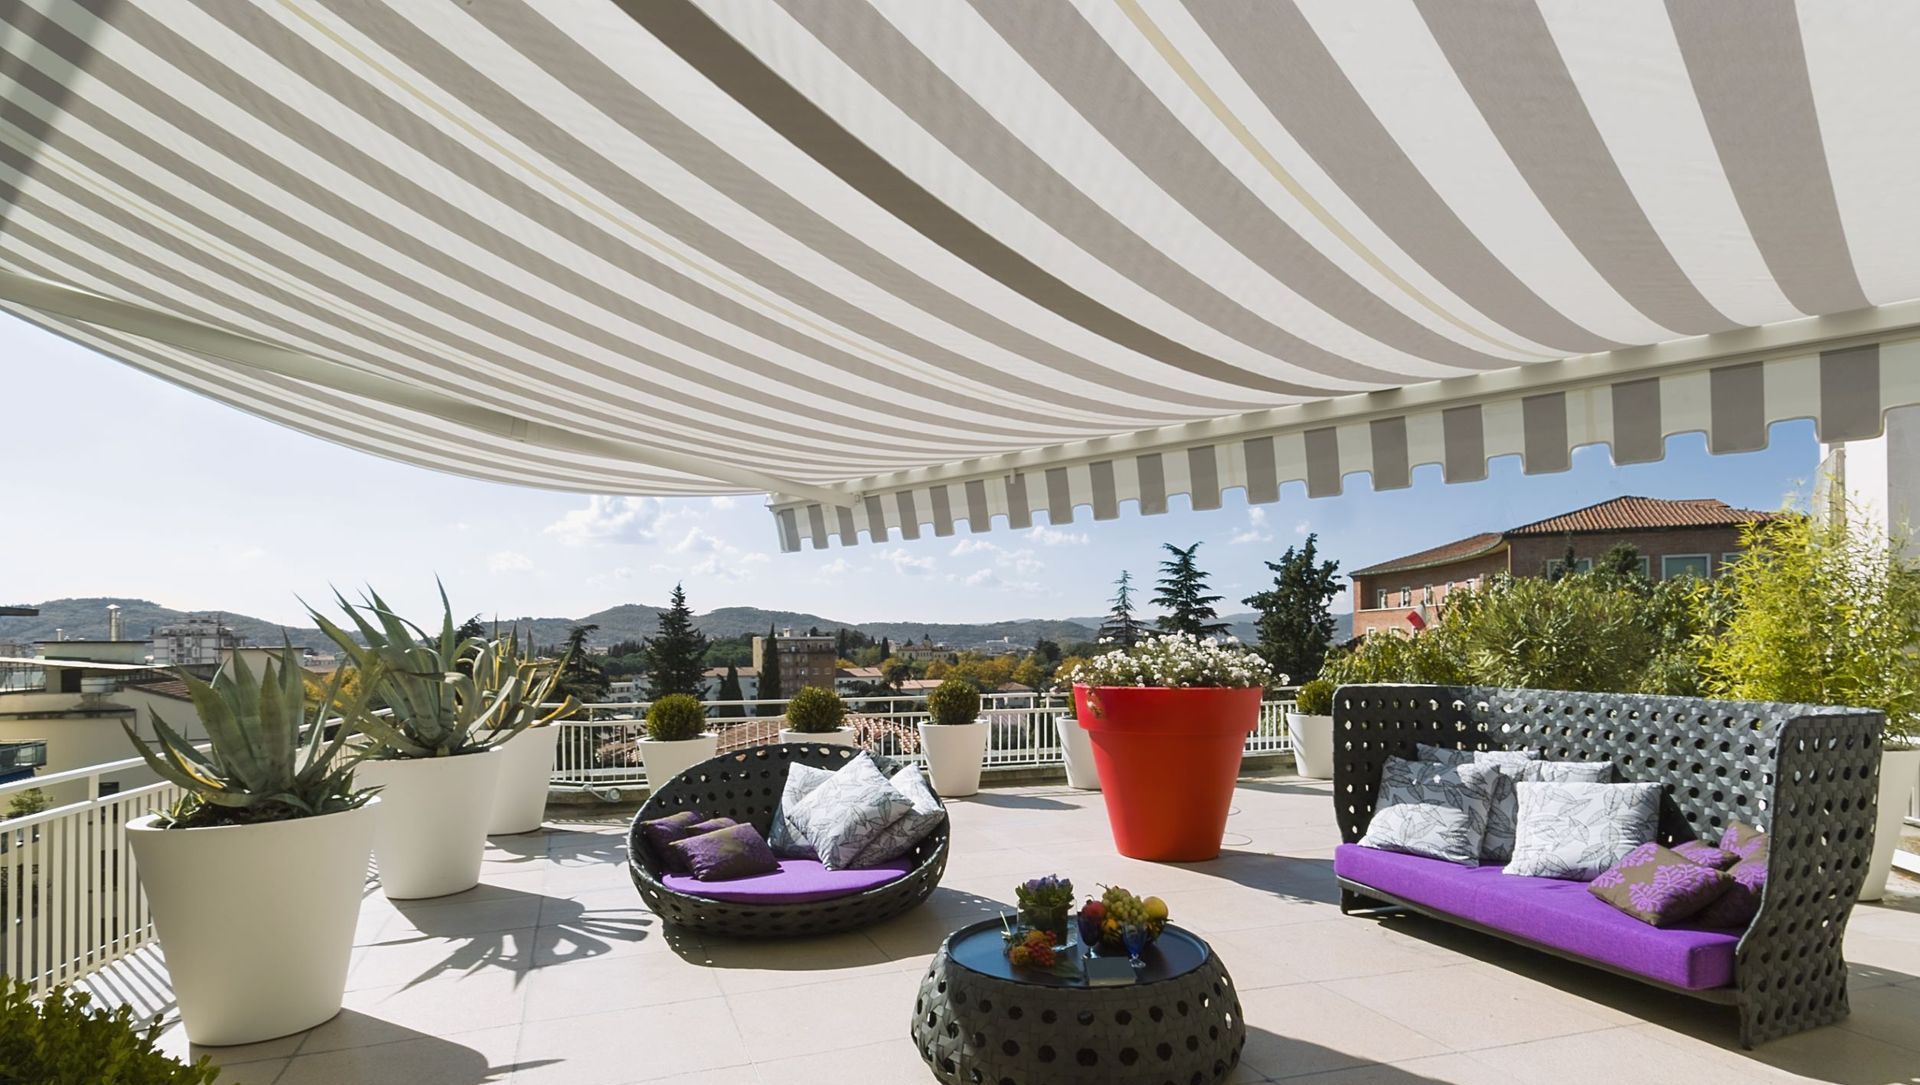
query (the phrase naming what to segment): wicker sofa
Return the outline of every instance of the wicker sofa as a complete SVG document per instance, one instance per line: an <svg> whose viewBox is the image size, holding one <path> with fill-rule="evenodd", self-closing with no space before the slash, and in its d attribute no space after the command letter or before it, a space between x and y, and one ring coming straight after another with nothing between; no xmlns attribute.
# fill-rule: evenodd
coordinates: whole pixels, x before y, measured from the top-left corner
<svg viewBox="0 0 1920 1085"><path fill-rule="evenodd" d="M763 745L723 754L686 770L653 793L633 819L628 841L628 872L647 907L674 927L737 937L804 937L864 927L905 912L925 900L938 885L948 861L950 834L945 822L890 871L848 873L856 882L867 873L866 884L827 896L796 900L788 892L766 900L720 900L709 894L728 895L728 882L694 885L665 871L638 832L640 823L690 809L751 824L767 833L791 763L835 770L863 751L857 748L832 744L790 743ZM888 757L871 755L883 773L890 776L901 766ZM809 879L817 884L823 876L812 870Z"/></svg>
<svg viewBox="0 0 1920 1085"><path fill-rule="evenodd" d="M1849 1011L1842 940L1872 849L1883 716L1863 709L1666 697L1416 685L1348 685L1336 690L1334 794L1343 841L1334 861L1345 913L1389 907L1409 909L1687 995L1737 1007L1744 1047L1844 1019ZM1413 757L1422 742L1460 749L1540 748L1549 760L1612 760L1619 780L1664 783L1659 838L1663 844L1716 837L1730 820L1756 825L1770 835L1769 876L1756 917L1743 933L1653 928L1591 897L1583 883L1503 876L1496 867L1470 868L1356 846L1371 820L1383 764L1389 756Z"/></svg>

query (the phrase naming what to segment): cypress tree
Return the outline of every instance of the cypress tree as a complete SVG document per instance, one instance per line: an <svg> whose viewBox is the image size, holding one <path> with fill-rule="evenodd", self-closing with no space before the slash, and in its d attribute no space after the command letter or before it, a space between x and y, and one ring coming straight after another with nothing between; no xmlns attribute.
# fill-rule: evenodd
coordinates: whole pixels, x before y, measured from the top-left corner
<svg viewBox="0 0 1920 1085"><path fill-rule="evenodd" d="M719 685L715 700L724 701L736 701L744 699L737 666L729 662L724 677Z"/></svg>
<svg viewBox="0 0 1920 1085"><path fill-rule="evenodd" d="M766 638L759 678L757 700L780 700L783 696L782 681L777 645L778 641L774 627L770 624ZM759 713L764 716L781 716L784 710L778 705L762 705Z"/></svg>
<svg viewBox="0 0 1920 1085"><path fill-rule="evenodd" d="M669 607L658 616L658 634L646 640L644 652L647 661L649 698L654 701L676 692L699 696L704 679L707 638L693 625L693 617L681 585L675 584Z"/></svg>

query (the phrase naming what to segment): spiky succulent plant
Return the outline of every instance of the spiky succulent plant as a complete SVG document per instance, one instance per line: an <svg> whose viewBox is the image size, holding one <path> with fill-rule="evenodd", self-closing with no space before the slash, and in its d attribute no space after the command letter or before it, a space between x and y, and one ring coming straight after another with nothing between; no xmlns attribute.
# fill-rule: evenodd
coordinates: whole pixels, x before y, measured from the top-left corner
<svg viewBox="0 0 1920 1085"><path fill-rule="evenodd" d="M517 641L510 637L479 643L462 662L462 669L471 676L481 696L500 696L504 702L488 725L495 731L506 730L509 736L530 727L546 726L555 720L566 718L578 710L579 704L571 695L553 696L566 660L527 660L519 654Z"/></svg>
<svg viewBox="0 0 1920 1085"><path fill-rule="evenodd" d="M336 593L336 599L365 644L316 609L308 608L317 625L371 680L362 683L384 707L377 712L362 707L352 722L375 746L372 757L410 759L452 756L478 752L512 737L532 722L524 713L517 726L496 726L505 710L518 701L522 675L502 676L500 687L487 691L463 663L490 650L484 638L460 638L442 586L443 618L437 636L396 615L378 594L369 588L358 605Z"/></svg>
<svg viewBox="0 0 1920 1085"><path fill-rule="evenodd" d="M162 827L188 827L265 822L340 812L364 805L374 791L353 788L353 766L360 758L347 748L353 725L341 722L330 741L324 733L334 715L350 721L364 709L364 693L342 697L344 673L337 670L309 718L299 654L288 645L257 680L242 654L233 654L208 683L182 670L195 710L209 738L204 752L152 712L148 714L157 739L150 744L123 721L122 725L143 759L163 778L183 788L187 793L162 820Z"/></svg>

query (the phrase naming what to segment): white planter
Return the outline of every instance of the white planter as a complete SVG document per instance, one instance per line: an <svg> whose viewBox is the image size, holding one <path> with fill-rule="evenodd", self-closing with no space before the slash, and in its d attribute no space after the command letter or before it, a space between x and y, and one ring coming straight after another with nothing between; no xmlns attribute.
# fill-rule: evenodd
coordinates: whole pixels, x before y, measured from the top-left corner
<svg viewBox="0 0 1920 1085"><path fill-rule="evenodd" d="M1891 749L1882 751L1881 773L1878 798L1878 812L1873 852L1860 895L1860 900L1875 901L1884 897L1890 875L1893 855L1900 841L1903 820L1920 774L1920 749Z"/></svg>
<svg viewBox="0 0 1920 1085"><path fill-rule="evenodd" d="M534 832L542 826L560 728L549 725L524 730L500 746L502 763L487 829L488 836Z"/></svg>
<svg viewBox="0 0 1920 1085"><path fill-rule="evenodd" d="M377 799L353 811L254 825L159 830L150 815L126 823L127 836L154 921L187 1038L194 1044L225 1046L258 1042L313 1028L340 1011L371 846L383 803Z"/></svg>
<svg viewBox="0 0 1920 1085"><path fill-rule="evenodd" d="M1071 713L1055 717L1060 738L1067 780L1070 787L1086 790L1100 790L1100 782L1090 739Z"/></svg>
<svg viewBox="0 0 1920 1085"><path fill-rule="evenodd" d="M831 732L821 733L809 733L783 729L779 730L779 742L784 743L806 743L851 746L858 745L853 728L842 727Z"/></svg>
<svg viewBox="0 0 1920 1085"><path fill-rule="evenodd" d="M655 791L687 769L717 755L718 733L708 732L689 740L661 741L642 739L638 743L650 790Z"/></svg>
<svg viewBox="0 0 1920 1085"><path fill-rule="evenodd" d="M1294 747L1297 775L1307 779L1328 780L1333 778L1333 718L1329 715L1308 715L1287 713L1287 721Z"/></svg>
<svg viewBox="0 0 1920 1085"><path fill-rule="evenodd" d="M383 786L384 812L374 838L374 851L383 891L389 899L432 898L462 892L478 884L487 828L504 756L498 749L477 753L435 758L368 760L356 767L355 780L362 786Z"/></svg>
<svg viewBox="0 0 1920 1085"><path fill-rule="evenodd" d="M990 728L983 721L968 724L946 725L920 723L918 727L934 790L943 798L971 795L977 793Z"/></svg>

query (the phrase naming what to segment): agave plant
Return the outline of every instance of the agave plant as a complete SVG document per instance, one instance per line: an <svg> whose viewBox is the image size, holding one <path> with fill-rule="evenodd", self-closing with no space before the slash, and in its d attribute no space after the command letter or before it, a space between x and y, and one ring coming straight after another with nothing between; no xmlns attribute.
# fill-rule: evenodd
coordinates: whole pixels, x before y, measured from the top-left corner
<svg viewBox="0 0 1920 1085"><path fill-rule="evenodd" d="M208 750L202 751L154 714L148 713L157 741L147 743L124 720L122 726L144 760L163 778L183 788L187 793L162 820L162 828L255 823L340 812L364 805L374 789L354 790L353 767L360 757L347 748L352 724L341 723L330 741L324 735L334 713L348 721L362 714L365 694L342 696L343 671L336 671L309 720L305 702L304 676L297 653L288 645L257 681L242 655L235 654L208 683L182 670L196 712L209 737Z"/></svg>
<svg viewBox="0 0 1920 1085"><path fill-rule="evenodd" d="M530 727L545 726L578 710L579 703L569 695L562 695L556 703L553 696L566 661L528 660L520 656L516 640L510 637L480 643L462 663L463 669L472 679L479 696L500 698L503 703L488 725L495 731L505 731L508 737Z"/></svg>
<svg viewBox="0 0 1920 1085"><path fill-rule="evenodd" d="M308 608L318 627L371 679L362 682L387 707L375 713L362 706L353 723L377 746L374 757L410 759L454 756L477 752L507 740L532 722L528 716L517 726L500 726L502 712L519 699L520 674L505 676L499 688L486 691L462 662L487 654L490 643L479 637L460 638L442 586L443 621L439 633L433 636L393 612L380 596L369 588L360 604L352 604L336 592L336 599L365 644L315 609Z"/></svg>

